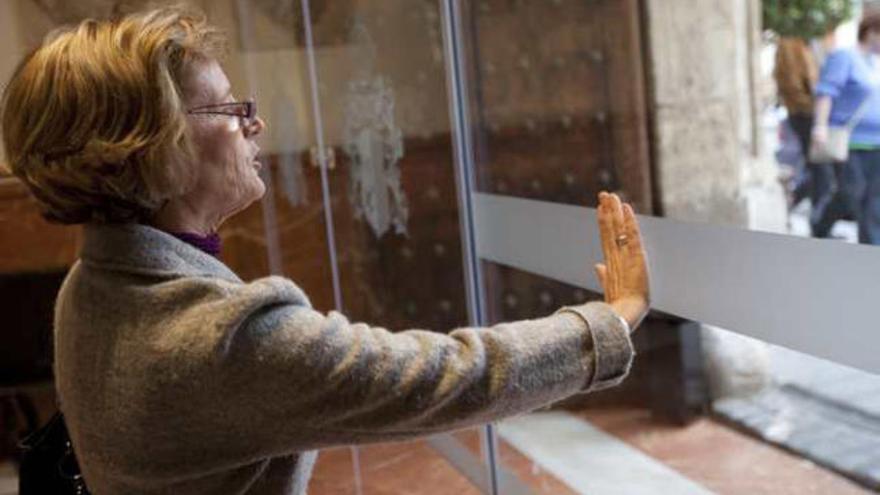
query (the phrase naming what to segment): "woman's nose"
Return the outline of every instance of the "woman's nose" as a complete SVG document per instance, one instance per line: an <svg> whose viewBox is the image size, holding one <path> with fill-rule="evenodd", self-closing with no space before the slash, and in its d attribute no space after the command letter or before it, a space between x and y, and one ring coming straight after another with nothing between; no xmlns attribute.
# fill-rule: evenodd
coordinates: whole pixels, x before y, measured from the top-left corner
<svg viewBox="0 0 880 495"><path fill-rule="evenodd" d="M255 137L263 132L267 127L267 125L263 119L257 116L245 127L247 137Z"/></svg>

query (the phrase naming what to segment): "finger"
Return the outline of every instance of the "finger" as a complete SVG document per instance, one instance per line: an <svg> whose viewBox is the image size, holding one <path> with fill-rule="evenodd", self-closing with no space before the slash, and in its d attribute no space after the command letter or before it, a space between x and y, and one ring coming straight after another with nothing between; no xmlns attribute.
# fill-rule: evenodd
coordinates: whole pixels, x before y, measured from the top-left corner
<svg viewBox="0 0 880 495"><path fill-rule="evenodd" d="M607 269L605 265L601 263L597 263L594 267L600 286L603 292L607 295L607 287L606 283L607 273Z"/></svg>
<svg viewBox="0 0 880 495"><path fill-rule="evenodd" d="M631 205L625 203L624 208L624 217L625 231L629 239L629 244L634 251L638 251L642 249L642 241L640 229L636 215Z"/></svg>
<svg viewBox="0 0 880 495"><path fill-rule="evenodd" d="M611 212L615 232L616 236L625 233L624 224L623 204L618 195L613 193L609 195L608 202Z"/></svg>
<svg viewBox="0 0 880 495"><path fill-rule="evenodd" d="M608 210L607 203L607 196L601 198L597 212L600 235L603 252L603 257L606 262L614 255L615 243L615 235L613 225L613 221Z"/></svg>
<svg viewBox="0 0 880 495"><path fill-rule="evenodd" d="M610 215L610 211L608 207L608 196L606 195L600 198L600 202L597 208L597 218L599 225L603 241L613 239L609 236L614 236L613 225L613 220ZM604 242L603 247L604 249Z"/></svg>
<svg viewBox="0 0 880 495"><path fill-rule="evenodd" d="M611 226L611 235L609 235L610 248L606 256L606 266L610 274L609 282L613 285L616 283L616 276L619 272L620 266L620 260L622 255L621 248L617 241L620 236L625 233L623 222L623 217L622 204L619 197L616 194L612 193L606 196L605 201L607 211Z"/></svg>
<svg viewBox="0 0 880 495"><path fill-rule="evenodd" d="M631 205L626 204L624 210L627 229L630 241L627 247L627 261L637 278L642 280L637 286L631 287L642 292L645 298L649 300L650 285L649 280L647 255L643 245L639 224L637 218Z"/></svg>

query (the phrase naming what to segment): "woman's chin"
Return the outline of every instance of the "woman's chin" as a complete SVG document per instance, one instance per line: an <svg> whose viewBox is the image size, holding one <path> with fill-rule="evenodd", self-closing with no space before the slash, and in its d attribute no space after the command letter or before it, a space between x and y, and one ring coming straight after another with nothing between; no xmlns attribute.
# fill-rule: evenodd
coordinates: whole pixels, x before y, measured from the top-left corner
<svg viewBox="0 0 880 495"><path fill-rule="evenodd" d="M251 183L251 187L249 189L252 193L252 202L261 199L264 195L266 191L266 186L262 174L260 170L262 166L260 162L255 161L252 170L253 174L249 176L246 180Z"/></svg>
<svg viewBox="0 0 880 495"><path fill-rule="evenodd" d="M253 187L249 191L251 192L244 197L238 196L243 200L234 202L237 206L231 209L225 216L225 218L231 217L250 207L256 202L261 200L265 194L266 188L262 181L263 180L257 180Z"/></svg>
<svg viewBox="0 0 880 495"><path fill-rule="evenodd" d="M256 180L254 197L251 202L261 200L265 194L267 189L262 177L258 176Z"/></svg>
<svg viewBox="0 0 880 495"><path fill-rule="evenodd" d="M238 196L240 200L235 202L241 206L236 211L240 211L250 206L255 202L260 201L264 196L267 189L262 179L258 177L253 177L249 182L247 188L240 192Z"/></svg>

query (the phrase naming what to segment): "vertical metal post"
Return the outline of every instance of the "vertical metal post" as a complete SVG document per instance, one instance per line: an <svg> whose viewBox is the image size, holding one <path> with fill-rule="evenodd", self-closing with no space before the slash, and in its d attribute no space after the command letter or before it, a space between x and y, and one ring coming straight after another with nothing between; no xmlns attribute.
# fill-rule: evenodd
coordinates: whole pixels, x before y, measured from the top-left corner
<svg viewBox="0 0 880 495"><path fill-rule="evenodd" d="M301 0L308 69L310 82L313 115L318 151L326 231L331 268L332 282L335 308L339 311L343 311L343 305L335 239L335 233L330 195L327 158L323 130L322 112L321 108L313 37L311 25L310 8L309 0Z"/></svg>
<svg viewBox="0 0 880 495"><path fill-rule="evenodd" d="M475 186L474 157L469 111L470 106L467 93L466 60L464 53L461 26L461 12L458 0L439 0L443 27L444 50L446 55L447 81L451 127L455 156L455 164L465 281L469 318L471 325L486 325L485 301L480 263L475 244L474 209L472 194ZM497 452L497 445L492 424L486 426L481 441L485 455L490 494L498 495Z"/></svg>
<svg viewBox="0 0 880 495"><path fill-rule="evenodd" d="M328 163L326 153L317 69L311 20L309 0L301 0L305 42L311 93L313 117L318 151L326 233L331 269L332 284L335 310L343 312L343 303L334 228L331 196L328 173ZM362 495L362 485L359 452L357 446L350 447L355 485L355 494Z"/></svg>

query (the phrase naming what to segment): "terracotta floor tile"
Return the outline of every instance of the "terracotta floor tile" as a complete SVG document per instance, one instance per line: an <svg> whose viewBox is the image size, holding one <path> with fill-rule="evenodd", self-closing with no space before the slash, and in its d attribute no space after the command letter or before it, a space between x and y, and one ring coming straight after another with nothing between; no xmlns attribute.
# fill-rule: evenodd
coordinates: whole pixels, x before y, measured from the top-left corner
<svg viewBox="0 0 880 495"><path fill-rule="evenodd" d="M424 441L402 443L389 443L359 448L362 488L364 494L375 495L444 495L448 494L477 495L481 493L476 487ZM313 495L333 495L356 494L351 449L342 448L321 451L308 492Z"/></svg>
<svg viewBox="0 0 880 495"><path fill-rule="evenodd" d="M685 427L658 424L652 420L648 411L632 409L601 409L579 413L595 426L619 438L709 489L720 494L779 495L809 495L813 494L860 495L872 493L841 476L799 457L741 433L711 418L705 418Z"/></svg>
<svg viewBox="0 0 880 495"><path fill-rule="evenodd" d="M714 492L724 495L826 495L863 495L872 493L836 474L798 457L743 434L710 418L700 420L685 428L654 423L647 411L635 409L598 409L576 413L604 431L611 434ZM410 494L415 495L476 494L481 493L424 440L405 443L383 444L360 448L363 495ZM339 495L355 493L351 450L346 448L323 451L316 467L309 493L313 495ZM501 462L505 469L514 474L537 495L572 495L576 492L501 439L499 447ZM474 456L480 456L479 430L458 431L454 435Z"/></svg>
<svg viewBox="0 0 880 495"><path fill-rule="evenodd" d="M536 495L577 495L577 493L560 480L548 472L542 469L540 465L524 455L499 437L499 457L501 465L509 472L515 476ZM479 432L472 430L458 432L453 435L460 441L475 455L480 456Z"/></svg>

